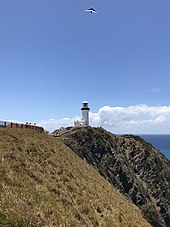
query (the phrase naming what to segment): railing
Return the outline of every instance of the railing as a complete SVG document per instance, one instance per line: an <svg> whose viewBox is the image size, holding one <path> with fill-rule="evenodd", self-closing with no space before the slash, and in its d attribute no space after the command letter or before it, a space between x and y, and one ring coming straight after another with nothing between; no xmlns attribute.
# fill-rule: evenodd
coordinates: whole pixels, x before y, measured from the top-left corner
<svg viewBox="0 0 170 227"><path fill-rule="evenodd" d="M31 129L37 131L44 131L44 128L39 126L36 126L34 123L34 125L26 123L27 124L17 123L4 121L0 121L0 128L7 128L5 127L12 128L26 128Z"/></svg>

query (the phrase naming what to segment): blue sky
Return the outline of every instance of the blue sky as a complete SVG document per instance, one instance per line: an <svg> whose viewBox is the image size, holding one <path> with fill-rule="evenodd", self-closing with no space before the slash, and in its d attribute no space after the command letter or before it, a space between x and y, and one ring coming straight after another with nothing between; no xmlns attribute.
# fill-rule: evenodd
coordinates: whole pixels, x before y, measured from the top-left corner
<svg viewBox="0 0 170 227"><path fill-rule="evenodd" d="M70 1L62 0L6 0L0 2L0 101L1 105L0 114L0 119L14 119L19 121L40 122L46 122L50 119L59 120L65 118L72 119L80 115L80 107L84 97L89 100L92 113L98 113L103 106L116 107L122 107L126 109L131 106L137 107L142 104L151 107L169 107L170 85L170 1L146 0L137 1L133 0L74 0ZM95 8L99 14L91 14L83 11L91 7ZM170 132L163 127L162 132ZM143 115L139 118L143 121ZM133 128L128 130L133 132ZM144 127L142 132L146 132ZM133 120L133 114L130 119Z"/></svg>

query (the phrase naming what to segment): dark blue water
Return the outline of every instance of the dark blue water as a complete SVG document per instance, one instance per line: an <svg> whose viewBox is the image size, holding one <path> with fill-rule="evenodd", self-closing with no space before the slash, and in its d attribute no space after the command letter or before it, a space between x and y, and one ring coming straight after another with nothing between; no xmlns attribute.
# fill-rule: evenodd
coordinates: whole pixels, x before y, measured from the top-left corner
<svg viewBox="0 0 170 227"><path fill-rule="evenodd" d="M140 135L140 137L141 137L146 141L150 143L156 148L159 150L170 160L170 135Z"/></svg>

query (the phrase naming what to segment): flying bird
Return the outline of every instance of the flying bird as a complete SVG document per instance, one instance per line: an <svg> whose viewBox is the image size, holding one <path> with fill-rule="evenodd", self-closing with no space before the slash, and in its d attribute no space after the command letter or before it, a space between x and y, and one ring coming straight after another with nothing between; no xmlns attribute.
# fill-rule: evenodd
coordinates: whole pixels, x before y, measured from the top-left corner
<svg viewBox="0 0 170 227"><path fill-rule="evenodd" d="M93 13L97 13L97 12L94 8L90 8L85 10L87 12Z"/></svg>

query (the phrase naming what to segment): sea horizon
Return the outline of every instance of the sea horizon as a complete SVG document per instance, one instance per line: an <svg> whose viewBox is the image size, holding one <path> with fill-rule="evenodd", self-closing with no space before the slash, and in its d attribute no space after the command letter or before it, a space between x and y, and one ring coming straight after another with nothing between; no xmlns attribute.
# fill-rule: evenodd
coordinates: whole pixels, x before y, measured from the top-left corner
<svg viewBox="0 0 170 227"><path fill-rule="evenodd" d="M170 134L138 134L138 136L139 136L145 140L145 141L150 143L158 150L163 154L170 160Z"/></svg>

